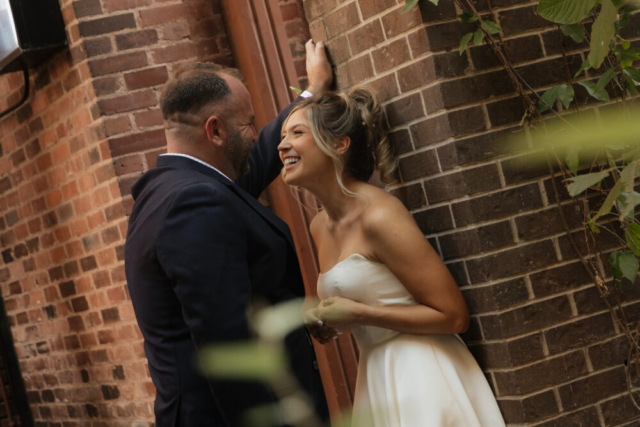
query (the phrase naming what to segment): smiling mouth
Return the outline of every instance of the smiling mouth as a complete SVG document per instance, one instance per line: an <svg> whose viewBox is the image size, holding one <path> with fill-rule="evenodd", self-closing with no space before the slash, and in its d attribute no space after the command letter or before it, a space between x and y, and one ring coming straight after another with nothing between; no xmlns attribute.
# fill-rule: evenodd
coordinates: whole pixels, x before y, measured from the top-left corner
<svg viewBox="0 0 640 427"><path fill-rule="evenodd" d="M300 158L294 157L287 157L289 158L285 158L284 161L285 168L289 168L293 166L299 162L300 160Z"/></svg>

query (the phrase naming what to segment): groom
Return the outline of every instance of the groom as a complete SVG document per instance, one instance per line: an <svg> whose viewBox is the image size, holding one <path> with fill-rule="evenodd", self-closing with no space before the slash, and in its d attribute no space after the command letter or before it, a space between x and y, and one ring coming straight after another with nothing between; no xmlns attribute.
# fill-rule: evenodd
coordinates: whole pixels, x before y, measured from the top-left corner
<svg viewBox="0 0 640 427"><path fill-rule="evenodd" d="M282 124L291 107L286 108L257 135L250 97L237 70L199 63L180 68L164 89L161 102L167 140L167 154L159 156L156 167L146 172L131 189L135 202L130 218L125 250L126 276L137 319L144 338L150 373L157 390L155 409L157 427L237 426L247 409L277 401L271 389L258 382L206 380L193 367L197 350L206 345L251 339L247 315L253 298L259 297L273 304L304 296L304 289L291 234L286 224L255 199L279 173L282 167L277 150ZM285 341L293 372L314 401L318 415L326 420L328 413L311 341L303 329L288 335ZM333 75L322 44L307 43L308 96L328 89Z"/></svg>

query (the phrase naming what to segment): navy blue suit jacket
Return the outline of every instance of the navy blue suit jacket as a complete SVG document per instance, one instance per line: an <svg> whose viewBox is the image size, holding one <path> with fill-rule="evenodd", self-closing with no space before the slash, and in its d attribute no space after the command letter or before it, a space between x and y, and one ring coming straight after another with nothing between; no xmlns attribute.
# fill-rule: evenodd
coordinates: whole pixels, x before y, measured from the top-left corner
<svg viewBox="0 0 640 427"><path fill-rule="evenodd" d="M289 107L262 129L250 155L250 172L234 183L213 169L187 158L175 156L159 156L156 167L144 174L132 188L134 202L125 247L125 268L130 293L137 319L144 337L150 373L157 390L155 409L157 427L239 426L241 413L251 406L276 401L273 393L264 385L251 382L206 381L194 368L196 349L207 344L250 339L250 331L246 315L252 299L261 298L273 304L304 295L304 288L291 234L286 224L256 199L282 169L277 150L282 124L289 111ZM305 331L299 330L286 338L293 369L303 386L314 398L322 416L326 416L326 404L310 339Z"/></svg>

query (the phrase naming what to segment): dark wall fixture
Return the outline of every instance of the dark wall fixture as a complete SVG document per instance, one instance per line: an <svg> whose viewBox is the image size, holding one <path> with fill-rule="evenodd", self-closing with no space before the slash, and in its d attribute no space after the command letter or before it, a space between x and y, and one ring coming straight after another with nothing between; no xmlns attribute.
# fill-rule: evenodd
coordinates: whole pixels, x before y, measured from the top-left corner
<svg viewBox="0 0 640 427"><path fill-rule="evenodd" d="M12 427L33 427L34 423L20 371L18 360L13 345L13 341L3 300L0 297L0 425Z"/></svg>

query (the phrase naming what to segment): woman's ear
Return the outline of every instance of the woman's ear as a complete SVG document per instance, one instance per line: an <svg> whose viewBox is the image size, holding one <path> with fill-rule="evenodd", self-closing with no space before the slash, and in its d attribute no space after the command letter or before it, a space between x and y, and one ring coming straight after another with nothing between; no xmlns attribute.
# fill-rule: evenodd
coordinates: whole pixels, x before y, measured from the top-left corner
<svg viewBox="0 0 640 427"><path fill-rule="evenodd" d="M351 142L350 137L346 136L339 138L334 141L334 147L336 151L339 155L345 155L349 148Z"/></svg>
<svg viewBox="0 0 640 427"><path fill-rule="evenodd" d="M221 125L221 120L216 116L210 116L205 125L205 129L208 140L212 143L217 146L222 146L224 141L223 134L224 132Z"/></svg>

